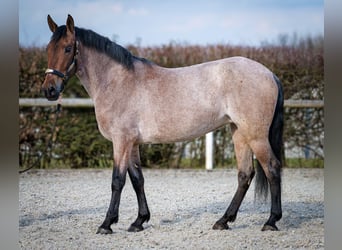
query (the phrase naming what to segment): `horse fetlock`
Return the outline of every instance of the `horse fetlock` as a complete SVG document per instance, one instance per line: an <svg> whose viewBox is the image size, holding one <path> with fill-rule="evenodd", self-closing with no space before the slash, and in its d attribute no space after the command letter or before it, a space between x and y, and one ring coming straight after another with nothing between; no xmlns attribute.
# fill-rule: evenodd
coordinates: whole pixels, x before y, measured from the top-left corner
<svg viewBox="0 0 342 250"><path fill-rule="evenodd" d="M131 224L130 228L127 230L130 232L135 232L142 231L143 229L142 225L144 222L148 222L150 219L150 213L143 215L139 213L139 214L135 222Z"/></svg>
<svg viewBox="0 0 342 250"><path fill-rule="evenodd" d="M236 220L237 214L232 214L234 215L228 215L228 222L234 222Z"/></svg>
<svg viewBox="0 0 342 250"><path fill-rule="evenodd" d="M275 215L274 216L276 221L279 221L282 217L282 213L281 212Z"/></svg>
<svg viewBox="0 0 342 250"><path fill-rule="evenodd" d="M107 230L111 230L110 226L117 223L119 219L118 215L114 216L110 215L107 214L106 218L105 219L99 228L99 229L102 228Z"/></svg>
<svg viewBox="0 0 342 250"><path fill-rule="evenodd" d="M146 213L148 214L140 215L139 213L139 219L140 217L143 222L148 222L150 219L150 212Z"/></svg>
<svg viewBox="0 0 342 250"><path fill-rule="evenodd" d="M118 222L119 217L117 215L115 216L109 215L111 214L107 215L104 221L98 229L96 233L97 234L112 234L113 232L110 226L113 224Z"/></svg>

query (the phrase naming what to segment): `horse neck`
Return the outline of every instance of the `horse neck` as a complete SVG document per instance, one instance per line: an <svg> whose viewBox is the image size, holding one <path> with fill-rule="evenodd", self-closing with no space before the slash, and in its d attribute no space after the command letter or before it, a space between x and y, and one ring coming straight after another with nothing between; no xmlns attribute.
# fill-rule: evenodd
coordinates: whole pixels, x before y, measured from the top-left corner
<svg viewBox="0 0 342 250"><path fill-rule="evenodd" d="M115 91L115 88L120 88L120 85L124 82L121 80L120 82L120 76L127 75L127 70L108 56L93 49L81 45L79 49L78 66L77 76L88 93L90 97L94 100L99 96L104 96L103 92L108 90L109 87L113 91Z"/></svg>

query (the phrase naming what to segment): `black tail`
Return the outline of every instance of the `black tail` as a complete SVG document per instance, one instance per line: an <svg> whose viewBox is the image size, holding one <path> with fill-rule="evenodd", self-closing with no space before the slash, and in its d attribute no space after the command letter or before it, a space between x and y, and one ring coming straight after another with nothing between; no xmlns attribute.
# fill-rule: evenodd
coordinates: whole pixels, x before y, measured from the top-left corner
<svg viewBox="0 0 342 250"><path fill-rule="evenodd" d="M283 161L282 156L283 150L282 152L283 144L283 105L284 101L282 85L279 79L274 75L274 78L277 84L278 88L278 93L277 102L272 122L269 133L269 141L272 148L273 152L280 163L282 168ZM256 169L255 195L258 197L263 197L266 201L268 194L268 189L269 185L265 174L260 164L257 160Z"/></svg>

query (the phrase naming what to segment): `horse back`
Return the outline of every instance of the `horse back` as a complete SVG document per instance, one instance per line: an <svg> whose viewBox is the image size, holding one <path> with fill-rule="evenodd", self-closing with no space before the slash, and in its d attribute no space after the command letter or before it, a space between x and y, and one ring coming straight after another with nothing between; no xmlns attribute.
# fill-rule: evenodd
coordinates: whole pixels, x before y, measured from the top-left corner
<svg viewBox="0 0 342 250"><path fill-rule="evenodd" d="M142 141L153 142L161 142L180 141L194 138L229 123L233 123L245 130L256 129L267 134L268 127L271 123L277 98L277 86L274 81L273 74L266 67L252 60L241 57L233 57L225 59L179 68L169 69L156 66L151 67L149 73L144 72L144 80L139 80L140 88L137 99L139 100L139 127L141 133Z"/></svg>

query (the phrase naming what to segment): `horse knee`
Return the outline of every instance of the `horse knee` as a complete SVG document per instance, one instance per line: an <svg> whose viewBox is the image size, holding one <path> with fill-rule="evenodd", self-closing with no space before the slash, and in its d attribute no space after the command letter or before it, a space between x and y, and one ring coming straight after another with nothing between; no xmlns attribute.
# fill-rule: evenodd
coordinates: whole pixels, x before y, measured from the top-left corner
<svg viewBox="0 0 342 250"><path fill-rule="evenodd" d="M139 169L134 166L128 169L129 176L133 186L136 188L140 188L144 186L144 178L141 169Z"/></svg>
<svg viewBox="0 0 342 250"><path fill-rule="evenodd" d="M121 191L123 188L125 184L126 183L118 178L115 178L112 182L112 183L111 187L112 191Z"/></svg>
<svg viewBox="0 0 342 250"><path fill-rule="evenodd" d="M117 174L117 176L114 172L112 179L112 183L111 187L112 191L121 191L123 188L125 184L125 179L126 181L125 175Z"/></svg>

